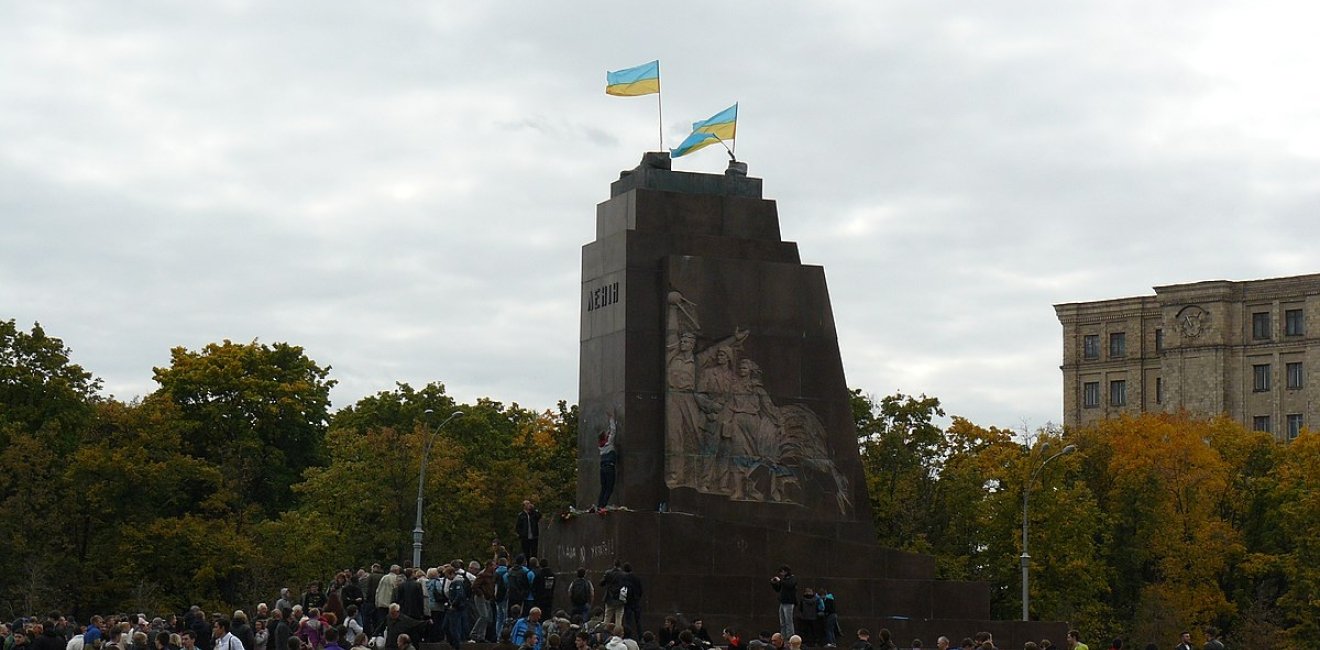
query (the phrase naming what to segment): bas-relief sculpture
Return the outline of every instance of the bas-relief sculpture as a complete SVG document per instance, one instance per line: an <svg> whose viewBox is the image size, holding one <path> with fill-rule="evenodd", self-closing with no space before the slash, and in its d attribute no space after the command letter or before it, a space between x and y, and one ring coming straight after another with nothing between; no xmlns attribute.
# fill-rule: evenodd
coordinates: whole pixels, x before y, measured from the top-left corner
<svg viewBox="0 0 1320 650"><path fill-rule="evenodd" d="M1207 312L1198 306L1192 305L1184 308L1177 315L1177 323L1183 335L1189 338L1197 338L1209 328L1209 321Z"/></svg>
<svg viewBox="0 0 1320 650"><path fill-rule="evenodd" d="M776 405L765 388L760 366L745 354L743 344L752 333L740 326L729 336L698 348L702 333L695 304L675 290L667 295L665 442L665 483L670 489L688 488L738 501L769 502L814 507L819 499L846 516L853 513L847 478L837 471L830 453L827 432L819 417L805 405Z"/></svg>

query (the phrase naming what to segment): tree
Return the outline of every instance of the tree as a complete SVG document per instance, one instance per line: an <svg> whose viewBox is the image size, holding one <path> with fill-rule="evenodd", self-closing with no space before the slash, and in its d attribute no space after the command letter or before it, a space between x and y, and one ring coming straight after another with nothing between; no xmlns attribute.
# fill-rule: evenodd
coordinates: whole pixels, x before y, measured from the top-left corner
<svg viewBox="0 0 1320 650"><path fill-rule="evenodd" d="M307 357L301 347L280 343L269 345L256 343L238 344L226 340L221 344L211 343L197 353L178 346L171 351L171 366L154 369L154 379L161 385L156 395L172 402L189 426L184 442L188 454L219 464L233 498L228 504L241 527L248 518L270 516L295 504L291 487L307 468L322 464L324 438L329 418L329 391L336 382L328 378L330 367L323 368Z"/></svg>
<svg viewBox="0 0 1320 650"><path fill-rule="evenodd" d="M1313 642L1320 634L1320 564L1320 541L1314 532L1320 523L1320 436L1313 432L1306 432L1291 442L1279 455L1275 501L1278 506L1277 526L1281 536L1280 567L1285 586L1278 599L1281 618L1290 628L1287 633L1294 646L1302 647Z"/></svg>
<svg viewBox="0 0 1320 650"><path fill-rule="evenodd" d="M0 562L0 595L12 613L37 611L29 608L59 602L65 597L68 580L62 576L60 559L71 550L67 533L66 498L72 487L64 470L82 434L93 418L100 381L70 359L71 352L60 339L48 336L38 323L25 333L12 320L0 322L0 506L7 515L0 519Z"/></svg>
<svg viewBox="0 0 1320 650"><path fill-rule="evenodd" d="M12 320L0 322L0 406L0 446L4 446L13 432L42 433L44 441L57 445L59 451L67 451L74 444L78 431L90 421L92 404L96 401L101 382L70 359L71 352L60 339L48 336L39 324L34 324L30 332L21 331Z"/></svg>
<svg viewBox="0 0 1320 650"><path fill-rule="evenodd" d="M1221 504L1230 485L1228 465L1211 444L1220 425L1178 414L1147 414L1110 420L1077 432L1078 445L1085 449L1085 470L1111 525L1112 542L1106 550L1106 563L1110 566L1111 603L1120 620L1129 620L1134 635L1153 638L1177 628L1199 627L1233 619L1237 610L1220 585L1230 566L1244 556L1241 535L1222 515Z"/></svg>
<svg viewBox="0 0 1320 650"><path fill-rule="evenodd" d="M533 498L547 511L567 504L573 493L577 409L561 402L556 412L536 412L482 398L474 404L456 404L436 382L419 390L401 382L395 389L364 398L336 413L326 438L327 466L304 473L304 480L294 487L302 506L261 527L262 544L275 550L274 555L306 557L300 547L313 537L323 549L318 560L284 564L295 580L318 576L332 567L384 560L403 563L411 557L411 533L414 524L419 461L427 436L434 436L426 473L423 563L455 557L486 557L490 537L512 538L514 520L523 498ZM438 430L437 425L457 409L465 414Z"/></svg>
<svg viewBox="0 0 1320 650"><path fill-rule="evenodd" d="M933 419L945 416L938 399L924 396L916 398L899 393L885 397L877 404L858 390L854 390L852 400L861 458L871 500L872 512L880 542L890 547L925 551L930 527L926 509L909 507L913 503L929 503L933 496L940 466L943 460L946 439Z"/></svg>

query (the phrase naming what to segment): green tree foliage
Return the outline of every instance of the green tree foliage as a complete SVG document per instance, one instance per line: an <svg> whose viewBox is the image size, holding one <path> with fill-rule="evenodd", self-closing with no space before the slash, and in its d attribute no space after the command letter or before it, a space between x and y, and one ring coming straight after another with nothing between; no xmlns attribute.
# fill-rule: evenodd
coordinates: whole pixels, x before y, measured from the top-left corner
<svg viewBox="0 0 1320 650"><path fill-rule="evenodd" d="M256 343L238 344L226 340L221 344L212 343L196 353L181 347L172 349L170 367L154 369L154 379L161 385L156 395L172 402L188 426L184 440L188 454L217 461L232 497L228 504L240 526L248 519L273 515L295 503L290 486L297 482L305 469L322 464L325 432L329 421L329 391L336 382L328 377L329 367L322 368L305 355L301 347L280 343L269 345Z"/></svg>
<svg viewBox="0 0 1320 650"><path fill-rule="evenodd" d="M60 339L48 336L39 324L26 333L11 320L0 322L0 510L6 514L0 520L0 611L34 611L30 607L67 596L67 581L62 579L60 557L71 552L64 497L72 491L67 470L69 457L93 416L100 382L70 359L70 351Z"/></svg>
<svg viewBox="0 0 1320 650"><path fill-rule="evenodd" d="M897 394L885 397L878 402L856 389L851 396L861 457L865 472L877 534L881 543L898 548L926 550L934 526L927 509L910 507L914 503L929 503L934 495L938 473L944 458L943 434L934 419L945 416L938 399Z"/></svg>
<svg viewBox="0 0 1320 650"><path fill-rule="evenodd" d="M425 563L487 556L491 537L510 540L522 499L533 498L547 514L571 503L576 479L577 408L563 402L544 412L487 399L458 404L438 382L416 389L403 383L330 414L330 372L290 344L211 344L198 351L175 348L169 366L154 371L160 390L132 403L99 396L100 382L77 364L59 339L0 320L0 509L0 619L57 608L79 615L119 610L176 611L193 604L220 611L268 597L279 587L325 578L341 567L409 560L422 449L432 439L424 488ZM1032 617L1070 622L1092 638L1164 639L1215 624L1241 647L1302 647L1320 634L1320 438L1308 431L1287 445L1226 419L1201 420L1182 415L1129 416L1073 431L1013 432L949 417L937 398L897 394L878 399L854 390L851 402L878 538L884 545L934 554L941 577L990 583L993 613L1005 619L1018 616L1023 496L1029 498ZM1079 452L1055 457L1069 443ZM456 410L465 414L440 426Z"/></svg>
<svg viewBox="0 0 1320 650"><path fill-rule="evenodd" d="M67 451L75 441L78 431L90 421L92 405L101 386L101 381L70 360L70 351L60 339L48 336L38 323L28 332L19 329L12 319L0 322L0 406L0 446L7 445L10 435L19 434L39 435L45 443L57 446L57 452Z"/></svg>
<svg viewBox="0 0 1320 650"><path fill-rule="evenodd" d="M401 383L394 390L367 397L337 413L326 437L327 466L306 470L303 481L295 487L301 506L263 527L261 535L280 557L299 557L298 565L285 565L290 581L323 577L335 567L360 565L370 561L408 562L411 558L418 478L423 447L428 436L435 436L426 472L423 563L430 565L456 557L488 557L491 538L512 539L516 515L524 498L533 498L543 510L552 511L570 503L575 483L576 409L561 403L557 412L537 412L488 400L459 405L445 394L443 385L434 383L418 390ZM318 554L302 551L307 539L317 540ZM455 410L465 414L438 427Z"/></svg>
<svg viewBox="0 0 1320 650"><path fill-rule="evenodd" d="M1271 579L1278 584L1278 596L1273 609L1267 605L1260 607L1273 616L1259 616L1252 621L1286 625L1288 637L1294 647L1304 647L1320 636L1320 538L1315 534L1320 522L1320 435L1309 433L1301 436L1277 453L1279 461L1276 466L1273 503L1277 507L1271 518L1278 536L1277 566L1271 567Z"/></svg>

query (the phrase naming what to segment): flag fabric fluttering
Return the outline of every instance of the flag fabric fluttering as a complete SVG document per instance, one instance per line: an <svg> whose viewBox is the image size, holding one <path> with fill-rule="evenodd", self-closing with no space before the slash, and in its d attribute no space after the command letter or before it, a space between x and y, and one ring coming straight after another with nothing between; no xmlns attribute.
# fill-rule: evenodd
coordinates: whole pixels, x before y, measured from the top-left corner
<svg viewBox="0 0 1320 650"><path fill-rule="evenodd" d="M670 150L672 158L677 158L718 142L728 148L724 141L734 139L736 135L736 128L738 104L735 104L704 120L700 120L693 123L693 132L676 148Z"/></svg>
<svg viewBox="0 0 1320 650"><path fill-rule="evenodd" d="M656 60L645 64L622 70L607 73L607 81L606 94L618 96L635 96L660 93L659 61Z"/></svg>
<svg viewBox="0 0 1320 650"><path fill-rule="evenodd" d="M693 152L710 145L720 142L720 138L714 133L702 132L693 132L676 148L670 150L671 158L677 158Z"/></svg>
<svg viewBox="0 0 1320 650"><path fill-rule="evenodd" d="M730 140L735 139L738 108L738 103L735 104L711 117L693 123L693 133L711 133L723 140Z"/></svg>

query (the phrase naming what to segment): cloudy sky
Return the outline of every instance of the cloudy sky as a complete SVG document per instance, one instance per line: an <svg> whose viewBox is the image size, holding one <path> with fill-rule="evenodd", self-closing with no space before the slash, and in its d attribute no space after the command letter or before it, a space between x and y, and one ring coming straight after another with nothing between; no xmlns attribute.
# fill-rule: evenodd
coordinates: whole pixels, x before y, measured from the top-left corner
<svg viewBox="0 0 1320 650"><path fill-rule="evenodd" d="M1320 271L1314 225L1320 193L1320 46L1314 5L1300 2L899 2L382 2L213 0L209 2L5 2L0 11L0 316L62 336L77 361L105 379L106 392L125 399L153 391L152 367L168 363L169 348L224 340L291 341L334 370L336 407L403 382L441 381L462 401L484 396L540 409L576 399L580 247L594 236L594 205L608 198L608 184L659 144L655 99L604 96L604 72L659 58L663 68L665 145L676 146L689 123L740 101L738 153L778 202L784 238L798 242L804 262L826 267L849 384L879 395L900 391L938 396L949 411L985 425L1032 428L1061 419L1060 332L1052 304L1150 293L1153 285L1210 279L1249 279ZM676 169L721 172L727 159L716 147L676 161Z"/></svg>

